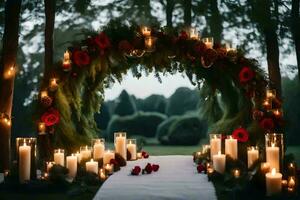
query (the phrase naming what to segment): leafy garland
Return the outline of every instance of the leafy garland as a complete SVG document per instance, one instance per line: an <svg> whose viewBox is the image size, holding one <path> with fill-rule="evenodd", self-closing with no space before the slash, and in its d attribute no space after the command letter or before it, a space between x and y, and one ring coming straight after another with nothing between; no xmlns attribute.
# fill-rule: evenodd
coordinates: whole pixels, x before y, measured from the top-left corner
<svg viewBox="0 0 300 200"><path fill-rule="evenodd" d="M145 43L146 37L142 34L140 26L134 25L129 26L117 21L112 21L99 33L89 33L87 39L77 42L68 48L68 53L63 61L58 62L51 72L44 75L44 82L49 82L48 86L41 88L38 109L38 116L42 116L36 121L45 123L47 133L53 138L53 146L62 147L70 151L82 144L89 144L91 139L98 131L94 118L94 113L98 112L104 97L104 88L109 87L116 82L121 82L123 77L130 70L134 77L140 78L144 74L148 74L153 71L160 82L160 74L166 74L185 73L189 78L192 84L200 87L203 105L200 115L208 120L211 132L230 133L238 127L244 127L249 133L248 143L252 145L262 145L265 131L277 131L281 129L282 120L275 117L272 113L266 112L262 104L265 97L265 91L267 84L264 72L260 69L256 60L245 58L241 51L228 51L219 44L214 44L212 49L206 47L205 43L197 39L192 39L187 31L179 32L173 29L151 27L151 34L153 45L150 50ZM57 85L51 85L52 78L56 78ZM281 107L279 100L275 106ZM46 91L48 95L41 95ZM245 149L246 145L239 145Z"/></svg>

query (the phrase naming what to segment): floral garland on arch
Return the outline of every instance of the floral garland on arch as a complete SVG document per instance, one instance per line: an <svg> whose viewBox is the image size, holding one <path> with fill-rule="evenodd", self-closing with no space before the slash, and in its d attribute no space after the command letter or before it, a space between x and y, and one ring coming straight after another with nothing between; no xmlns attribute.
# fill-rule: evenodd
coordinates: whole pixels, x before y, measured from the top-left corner
<svg viewBox="0 0 300 200"><path fill-rule="evenodd" d="M281 130L282 120L264 108L264 101L266 97L265 91L267 83L264 73L259 67L256 60L246 58L240 50L226 48L219 44L213 43L210 38L199 39L191 29L178 31L174 29L142 27L135 25L130 26L114 21L104 27L100 33L89 33L84 40L73 43L65 52L63 60L57 63L49 74L44 74L44 79L49 81L49 86L40 89L38 116L40 116L37 120L39 133L54 133L53 145L73 149L82 144L89 144L90 140L98 131L94 118L94 113L98 112L104 97L104 89L116 82L121 82L123 77L129 70L138 78L153 71L160 82L160 74L175 74L176 72L185 73L193 84L201 88L203 103L200 115L208 120L211 132L218 132L229 133L240 126L245 129L239 129L235 135L239 137L244 134L246 129L249 134L246 141L253 144L262 143L264 129L269 131ZM280 101L273 101L273 108L280 107ZM245 141L247 137L241 137L241 140Z"/></svg>

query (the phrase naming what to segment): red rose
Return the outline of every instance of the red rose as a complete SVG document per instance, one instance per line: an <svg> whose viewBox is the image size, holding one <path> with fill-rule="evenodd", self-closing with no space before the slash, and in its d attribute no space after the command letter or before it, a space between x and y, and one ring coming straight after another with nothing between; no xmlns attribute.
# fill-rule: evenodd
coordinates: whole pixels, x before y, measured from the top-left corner
<svg viewBox="0 0 300 200"><path fill-rule="evenodd" d="M132 169L131 174L132 175L136 175L136 176L140 174L141 170L142 169L138 166L136 166Z"/></svg>
<svg viewBox="0 0 300 200"><path fill-rule="evenodd" d="M123 52L129 53L132 49L133 51L133 47L127 40L124 40L120 41L118 45L118 49Z"/></svg>
<svg viewBox="0 0 300 200"><path fill-rule="evenodd" d="M99 48L101 50L105 50L110 47L110 41L106 34L103 32L102 32L94 38L94 41Z"/></svg>
<svg viewBox="0 0 300 200"><path fill-rule="evenodd" d="M205 169L204 165L200 164L197 166L197 169L198 173L201 173L205 171Z"/></svg>
<svg viewBox="0 0 300 200"><path fill-rule="evenodd" d="M58 123L60 119L60 115L58 111L56 109L52 108L51 108L43 114L41 118L41 121L45 123L46 126L52 126Z"/></svg>
<svg viewBox="0 0 300 200"><path fill-rule="evenodd" d="M153 171L156 172L159 170L159 165L155 164L153 164L152 167Z"/></svg>
<svg viewBox="0 0 300 200"><path fill-rule="evenodd" d="M247 130L243 128L238 128L234 130L232 134L232 136L233 138L238 140L240 142L247 142L249 137L249 134Z"/></svg>
<svg viewBox="0 0 300 200"><path fill-rule="evenodd" d="M75 50L77 51L74 51L72 55L73 55L73 60L76 65L81 67L86 65L90 64L90 58L87 52L85 51Z"/></svg>
<svg viewBox="0 0 300 200"><path fill-rule="evenodd" d="M142 152L142 157L147 159L148 157L149 159L149 154L147 152L143 151Z"/></svg>
<svg viewBox="0 0 300 200"><path fill-rule="evenodd" d="M197 44L194 48L195 53L199 55L201 55L205 52L206 48L206 45L204 43L201 42L197 43Z"/></svg>
<svg viewBox="0 0 300 200"><path fill-rule="evenodd" d="M187 40L188 38L188 33L187 35L186 31L181 31L180 36L179 34L179 39L182 40Z"/></svg>
<svg viewBox="0 0 300 200"><path fill-rule="evenodd" d="M118 165L118 163L115 159L111 159L110 162L110 164L117 165Z"/></svg>
<svg viewBox="0 0 300 200"><path fill-rule="evenodd" d="M260 123L260 127L266 130L270 130L274 129L274 122L272 118L265 118L261 120Z"/></svg>
<svg viewBox="0 0 300 200"><path fill-rule="evenodd" d="M239 79L240 83L242 83L243 84L248 82L252 80L253 79L255 74L253 70L249 67L243 67L239 73Z"/></svg>
<svg viewBox="0 0 300 200"><path fill-rule="evenodd" d="M147 174L151 174L153 170L152 166L149 162L144 169L143 172L145 173L146 171Z"/></svg>

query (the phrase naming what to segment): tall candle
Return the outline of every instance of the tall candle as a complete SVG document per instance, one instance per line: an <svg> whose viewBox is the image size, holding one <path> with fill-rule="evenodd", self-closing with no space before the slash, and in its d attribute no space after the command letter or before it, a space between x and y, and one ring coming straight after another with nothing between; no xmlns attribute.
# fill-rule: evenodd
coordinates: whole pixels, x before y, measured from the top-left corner
<svg viewBox="0 0 300 200"><path fill-rule="evenodd" d="M66 159L66 167L67 167L69 171L68 176L72 178L75 178L77 173L77 156L73 154L71 156L67 156Z"/></svg>
<svg viewBox="0 0 300 200"><path fill-rule="evenodd" d="M247 152L248 162L248 168L250 168L257 159L258 161L259 156L259 152L257 148L252 146L253 147L248 148Z"/></svg>
<svg viewBox="0 0 300 200"><path fill-rule="evenodd" d="M92 158L90 161L86 162L86 171L91 172L98 174L98 162L93 160Z"/></svg>
<svg viewBox="0 0 300 200"><path fill-rule="evenodd" d="M136 160L137 158L137 150L136 145L131 138L130 140L128 140L127 146L127 150L130 152L131 156L131 160Z"/></svg>
<svg viewBox="0 0 300 200"><path fill-rule="evenodd" d="M31 147L26 145L26 143L23 144L23 145L19 147L19 179L20 183L24 183L25 181L30 180L30 176L31 158Z"/></svg>
<svg viewBox="0 0 300 200"><path fill-rule="evenodd" d="M277 173L278 172L279 172L280 167L279 166L279 147L276 147L274 143L273 144L272 142L271 147L266 147L266 161L270 164L270 168L272 169L275 168Z"/></svg>
<svg viewBox="0 0 300 200"><path fill-rule="evenodd" d="M118 153L126 160L127 160L127 156L126 139L126 133L115 133L115 149L116 153Z"/></svg>
<svg viewBox="0 0 300 200"><path fill-rule="evenodd" d="M273 168L272 171L266 174L266 186L267 196L270 196L275 195L281 193L282 187L282 175L281 173L277 173L275 168Z"/></svg>
<svg viewBox="0 0 300 200"><path fill-rule="evenodd" d="M77 158L77 162L80 163L81 161L81 155L77 150L77 153L75 154Z"/></svg>
<svg viewBox="0 0 300 200"><path fill-rule="evenodd" d="M222 174L223 174L225 170L225 166L226 158L225 154L221 154L220 150L218 153L219 154L214 155L213 158L213 166L216 171Z"/></svg>
<svg viewBox="0 0 300 200"><path fill-rule="evenodd" d="M214 155L218 154L219 151L221 151L221 140L220 135L218 135L214 134L216 135L211 135L210 144L211 152L210 152L211 154L211 158L213 158L213 154Z"/></svg>
<svg viewBox="0 0 300 200"><path fill-rule="evenodd" d="M232 136L229 136L229 138L225 139L225 154L230 156L233 159L237 159L238 157L237 139L232 138Z"/></svg>
<svg viewBox="0 0 300 200"><path fill-rule="evenodd" d="M94 143L93 150L93 156L94 160L98 160L102 158L103 158L103 156L105 148L104 144L101 142L96 142L98 143Z"/></svg>
<svg viewBox="0 0 300 200"><path fill-rule="evenodd" d="M103 166L107 164L110 164L110 160L113 159L115 159L115 153L109 150L108 150L104 152L103 161Z"/></svg>
<svg viewBox="0 0 300 200"><path fill-rule="evenodd" d="M60 149L58 149L54 151L54 162L59 165L64 166L64 150Z"/></svg>

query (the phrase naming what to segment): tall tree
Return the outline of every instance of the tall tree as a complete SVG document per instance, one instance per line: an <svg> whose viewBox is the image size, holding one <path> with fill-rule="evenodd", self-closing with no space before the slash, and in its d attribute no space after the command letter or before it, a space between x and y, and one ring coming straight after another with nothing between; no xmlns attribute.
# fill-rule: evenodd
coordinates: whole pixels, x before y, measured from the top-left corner
<svg viewBox="0 0 300 200"><path fill-rule="evenodd" d="M222 39L222 29L223 31L222 22L222 17L219 10L218 5L218 0L209 0L208 5L209 3L209 7L210 15L208 16L206 16L206 18L208 22L210 29L211 34L214 38L215 42L220 43Z"/></svg>
<svg viewBox="0 0 300 200"><path fill-rule="evenodd" d="M7 0L5 4L5 22L3 40L3 44L1 61L0 66L0 110L2 117L0 125L0 171L2 172L9 169L10 165L10 146L11 128L10 124L12 109L14 82L15 77L14 72L16 64L17 56L19 32L19 22L21 3L22 0Z"/></svg>
<svg viewBox="0 0 300 200"><path fill-rule="evenodd" d="M300 82L300 27L300 17L299 13L300 5L300 0L292 0L291 18L291 24L290 22L292 35L294 41L296 53L298 70L298 77Z"/></svg>
<svg viewBox="0 0 300 200"><path fill-rule="evenodd" d="M173 27L172 19L173 15L173 12L175 4L174 0L167 0L166 3L166 17L167 27L171 27L169 28Z"/></svg>
<svg viewBox="0 0 300 200"><path fill-rule="evenodd" d="M190 0L183 0L184 16L184 22L185 26L191 26L192 18L192 1Z"/></svg>

